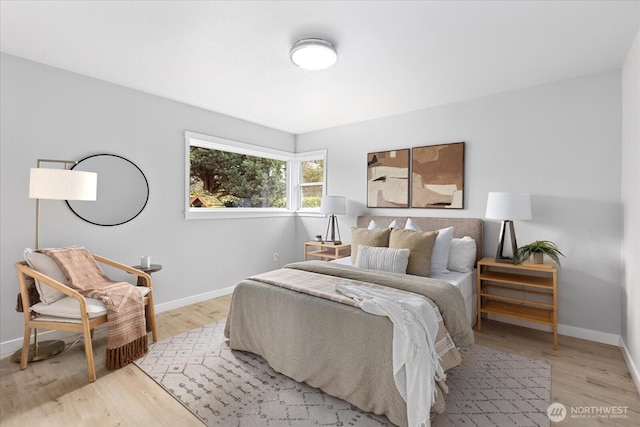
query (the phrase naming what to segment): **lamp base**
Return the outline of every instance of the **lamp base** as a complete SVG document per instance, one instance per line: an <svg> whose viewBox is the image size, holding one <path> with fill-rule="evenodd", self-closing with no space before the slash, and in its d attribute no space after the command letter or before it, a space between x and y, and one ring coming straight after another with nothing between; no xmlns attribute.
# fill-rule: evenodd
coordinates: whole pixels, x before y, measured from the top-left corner
<svg viewBox="0 0 640 427"><path fill-rule="evenodd" d="M65 342L61 340L49 340L40 342L36 345L32 344L29 347L29 351L27 359L28 362L44 360L48 359L48 358L58 354L64 350L65 346ZM10 360L15 363L20 363L22 359L22 349L15 351Z"/></svg>
<svg viewBox="0 0 640 427"><path fill-rule="evenodd" d="M325 244L341 245L341 238L338 224L336 216L337 215L331 214L329 218L329 221L327 226L327 230L325 236Z"/></svg>
<svg viewBox="0 0 640 427"><path fill-rule="evenodd" d="M499 263L504 263L517 264L518 260L516 255L517 253L517 245L513 221L509 220L502 221L499 239L498 246L496 254L495 261ZM507 227L510 233L511 247L513 256L511 257L503 255L503 252L505 244L505 238Z"/></svg>

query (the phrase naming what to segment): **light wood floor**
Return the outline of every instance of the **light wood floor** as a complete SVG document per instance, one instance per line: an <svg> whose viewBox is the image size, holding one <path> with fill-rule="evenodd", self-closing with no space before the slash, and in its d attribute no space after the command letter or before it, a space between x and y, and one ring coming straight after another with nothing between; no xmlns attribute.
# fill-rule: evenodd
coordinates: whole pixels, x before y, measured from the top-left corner
<svg viewBox="0 0 640 427"><path fill-rule="evenodd" d="M106 329L95 331L94 348L98 380L90 385L87 380L86 365L82 344L78 342L61 354L46 361L32 363L24 372L6 356L0 361L0 425L8 426L200 426L201 422L133 364L114 372L104 370L104 349L106 345ZM640 398L634 386L620 351L617 347L561 336L558 351L553 351L551 334L490 321L483 322L483 333L476 332L476 343L516 354L549 361L552 368L552 401L571 406L627 406L627 419L566 419L557 425L572 426L608 425L613 426L640 426ZM230 301L228 296L157 314L160 340L226 317Z"/></svg>

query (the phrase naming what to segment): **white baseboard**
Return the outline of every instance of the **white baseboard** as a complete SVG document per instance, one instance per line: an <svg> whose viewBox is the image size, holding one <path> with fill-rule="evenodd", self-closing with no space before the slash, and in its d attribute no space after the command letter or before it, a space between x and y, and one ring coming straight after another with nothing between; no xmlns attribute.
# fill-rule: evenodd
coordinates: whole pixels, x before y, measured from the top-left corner
<svg viewBox="0 0 640 427"><path fill-rule="evenodd" d="M192 304L212 299L231 294L235 288L235 286L230 287L201 294L168 302L154 305L156 313L160 313ZM38 330L38 341L53 340L61 340L77 334L68 332L51 330ZM16 339L3 342L0 343L0 358L13 353L22 347L23 338L21 337Z"/></svg>
<svg viewBox="0 0 640 427"><path fill-rule="evenodd" d="M171 301L155 305L155 309L156 313L167 311L204 301L216 298L227 295L232 294L235 287L235 285L230 287L217 290L196 295L189 297Z"/></svg>
<svg viewBox="0 0 640 427"><path fill-rule="evenodd" d="M558 324L558 332L559 334L601 343L617 346L619 346L621 337L618 335L604 332L585 329L562 324ZM533 329L549 332L553 331L552 327L531 322L522 321L510 318L492 315L490 318L497 321L527 327Z"/></svg>
<svg viewBox="0 0 640 427"><path fill-rule="evenodd" d="M634 362L624 340L620 337L619 345L622 351L622 353L630 373L636 388L640 394L640 371Z"/></svg>
<svg viewBox="0 0 640 427"><path fill-rule="evenodd" d="M566 325L558 324L558 330L559 334L587 340L611 345L618 346L620 339L620 335L609 333L585 329Z"/></svg>

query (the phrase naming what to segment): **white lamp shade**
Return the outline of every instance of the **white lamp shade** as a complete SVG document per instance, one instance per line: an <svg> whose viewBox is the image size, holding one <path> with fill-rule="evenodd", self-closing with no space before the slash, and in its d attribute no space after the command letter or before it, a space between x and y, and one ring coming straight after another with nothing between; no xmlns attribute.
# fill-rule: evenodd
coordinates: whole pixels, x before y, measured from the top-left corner
<svg viewBox="0 0 640 427"><path fill-rule="evenodd" d="M334 46L330 43L321 39L304 39L296 42L290 51L290 58L293 63L301 68L309 70L322 70L333 66L337 60L337 52Z"/></svg>
<svg viewBox="0 0 640 427"><path fill-rule="evenodd" d="M321 202L320 211L321 213L337 215L342 215L346 214L346 198L343 196L323 196Z"/></svg>
<svg viewBox="0 0 640 427"><path fill-rule="evenodd" d="M76 171L64 169L30 168L29 194L29 198L40 199L65 200L76 200L95 201L97 194L97 173L82 171Z"/></svg>
<svg viewBox="0 0 640 427"><path fill-rule="evenodd" d="M528 220L532 219L530 194L524 193L489 192L485 217L488 219L505 220Z"/></svg>

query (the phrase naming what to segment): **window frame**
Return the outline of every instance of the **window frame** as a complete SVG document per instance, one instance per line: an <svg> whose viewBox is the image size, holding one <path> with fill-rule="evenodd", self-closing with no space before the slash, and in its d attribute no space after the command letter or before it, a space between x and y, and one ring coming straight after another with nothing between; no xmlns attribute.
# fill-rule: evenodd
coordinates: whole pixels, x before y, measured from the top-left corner
<svg viewBox="0 0 640 427"><path fill-rule="evenodd" d="M302 208L302 187L307 186L322 184L322 196L326 195L327 181L327 149L323 150L319 150L300 153L296 153L297 181L295 186L296 202L297 209L296 211L299 216L326 216L320 213L320 208ZM312 160L323 160L323 182L305 183L302 182L302 169L301 165L303 161L308 161Z"/></svg>
<svg viewBox="0 0 640 427"><path fill-rule="evenodd" d="M327 149L301 153L293 153L285 151L198 133L190 131L185 131L185 172L184 181L185 185L184 206L185 219L257 218L264 217L282 217L298 215L309 216L320 216L319 208L301 208L301 161L323 159L323 189L322 194L326 195L326 167ZM193 146L279 160L287 162L287 208L191 208L190 203L190 149Z"/></svg>

